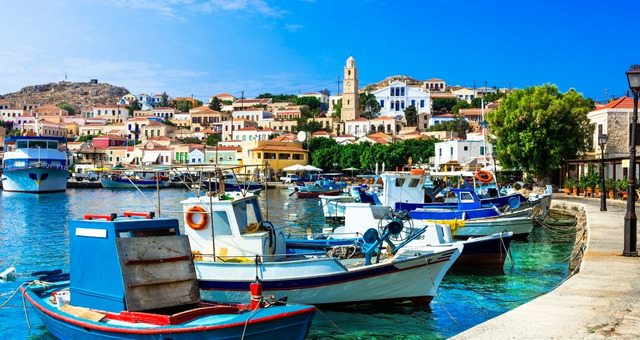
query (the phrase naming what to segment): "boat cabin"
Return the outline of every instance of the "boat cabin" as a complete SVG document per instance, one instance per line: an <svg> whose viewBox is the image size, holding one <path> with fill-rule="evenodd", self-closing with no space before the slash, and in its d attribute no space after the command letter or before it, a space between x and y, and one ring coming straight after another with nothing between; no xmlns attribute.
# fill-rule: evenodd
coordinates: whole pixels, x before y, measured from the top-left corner
<svg viewBox="0 0 640 340"><path fill-rule="evenodd" d="M180 234L178 219L154 218L152 214L126 213L123 218L113 215L86 215L84 219L70 222L70 303L75 306L90 308L118 313L122 311L145 311L186 305L200 302L200 298L193 261L187 237ZM144 217L129 217L142 214Z"/></svg>
<svg viewBox="0 0 640 340"><path fill-rule="evenodd" d="M284 228L276 228L264 219L257 196L251 193L227 192L223 195L195 197L182 201L183 207L185 227L185 233L188 237L197 260L210 261L234 261L239 262L254 261L256 255L261 257L261 261L275 261L283 259L286 253L285 237Z"/></svg>

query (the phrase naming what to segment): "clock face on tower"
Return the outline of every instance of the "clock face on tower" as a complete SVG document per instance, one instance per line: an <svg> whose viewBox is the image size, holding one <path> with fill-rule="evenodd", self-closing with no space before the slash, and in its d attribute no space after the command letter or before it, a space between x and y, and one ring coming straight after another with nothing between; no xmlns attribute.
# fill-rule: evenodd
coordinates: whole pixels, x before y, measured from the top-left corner
<svg viewBox="0 0 640 340"><path fill-rule="evenodd" d="M351 82L349 80L346 84L347 86L351 86Z"/></svg>

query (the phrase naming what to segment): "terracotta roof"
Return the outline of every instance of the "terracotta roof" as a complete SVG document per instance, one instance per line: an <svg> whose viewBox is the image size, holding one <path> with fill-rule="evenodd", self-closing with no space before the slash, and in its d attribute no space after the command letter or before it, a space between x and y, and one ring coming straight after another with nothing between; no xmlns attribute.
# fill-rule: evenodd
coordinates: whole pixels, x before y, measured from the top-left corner
<svg viewBox="0 0 640 340"><path fill-rule="evenodd" d="M296 135L288 133L284 135L276 137L277 138L272 139L272 141L277 142L296 142L297 140L297 139Z"/></svg>
<svg viewBox="0 0 640 340"><path fill-rule="evenodd" d="M356 137L350 134L344 134L342 135L336 136L336 138L354 138Z"/></svg>
<svg viewBox="0 0 640 340"><path fill-rule="evenodd" d="M619 98L605 105L598 108L597 107L598 110L605 109L633 109L633 98L628 97L624 96L624 97Z"/></svg>
<svg viewBox="0 0 640 340"><path fill-rule="evenodd" d="M450 113L445 113L447 114L433 115L432 118L453 118L455 117L454 114Z"/></svg>
<svg viewBox="0 0 640 340"><path fill-rule="evenodd" d="M154 141L164 141L171 140L171 139L165 136L160 136L158 137L154 137L149 139L149 140Z"/></svg>
<svg viewBox="0 0 640 340"><path fill-rule="evenodd" d="M173 110L171 111L175 110L174 108L170 107L157 107L155 108L151 111L167 110Z"/></svg>
<svg viewBox="0 0 640 340"><path fill-rule="evenodd" d="M234 97L234 96L228 93L220 93L213 96L214 97L219 97L217 98L224 97Z"/></svg>
<svg viewBox="0 0 640 340"><path fill-rule="evenodd" d="M218 151L234 151L238 152L242 151L242 149L241 147L231 146L219 146L215 147L208 147L205 149L210 150L214 150L215 152L216 148Z"/></svg>
<svg viewBox="0 0 640 340"><path fill-rule="evenodd" d="M94 139L113 139L123 140L127 139L119 135L111 134L105 134L107 135L102 135L94 137Z"/></svg>
<svg viewBox="0 0 640 340"><path fill-rule="evenodd" d="M425 80L425 82L443 82L444 80L437 78L433 78Z"/></svg>
<svg viewBox="0 0 640 340"><path fill-rule="evenodd" d="M384 116L381 116L377 117L371 120L395 120L395 118L394 117Z"/></svg>
<svg viewBox="0 0 640 340"><path fill-rule="evenodd" d="M125 109L125 106L123 105L97 105L93 106L94 110L96 108L120 108Z"/></svg>
<svg viewBox="0 0 640 340"><path fill-rule="evenodd" d="M287 146L283 145L272 145L266 144L253 149L250 151L290 151L303 152L307 153L308 151L296 145Z"/></svg>
<svg viewBox="0 0 640 340"><path fill-rule="evenodd" d="M328 136L330 135L327 131L319 130L321 131L316 131L312 133L312 136Z"/></svg>

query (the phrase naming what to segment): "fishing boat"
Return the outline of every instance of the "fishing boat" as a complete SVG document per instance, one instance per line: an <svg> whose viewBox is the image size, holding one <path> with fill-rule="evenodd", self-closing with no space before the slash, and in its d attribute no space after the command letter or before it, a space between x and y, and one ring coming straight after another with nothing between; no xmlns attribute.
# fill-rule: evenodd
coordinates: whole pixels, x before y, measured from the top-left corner
<svg viewBox="0 0 640 340"><path fill-rule="evenodd" d="M221 304L202 300L198 290L194 266L187 238L179 232L178 219L157 218L145 213L125 213L123 218L112 215L86 215L84 220L70 222L70 273L66 275L51 271L21 287L24 299L31 304L49 332L59 339L224 339L304 339L310 327L315 310L313 306L291 305L262 296L260 282L252 282L250 304Z"/></svg>
<svg viewBox="0 0 640 340"><path fill-rule="evenodd" d="M62 192L66 190L69 174L66 147L66 139L61 137L29 136L10 136L5 139L4 156L2 163L2 174L1 178L3 190L12 192L45 193Z"/></svg>
<svg viewBox="0 0 640 340"><path fill-rule="evenodd" d="M195 259L195 266L202 296L219 301L234 301L248 299L248 286L258 276L263 285L265 293L279 298L287 296L288 301L307 304L339 306L364 303L409 301L426 304L432 299L444 275L461 253L461 244L427 246L418 253L402 254L402 246L395 252L376 254L377 248L372 245L389 236L383 232L369 239L369 246L362 249L363 256L352 256L345 258L286 256L286 230L281 226L277 227L264 219L257 197L250 193L227 192L223 194L195 197L182 201L185 220L185 233L189 238ZM375 256L376 262L370 261Z"/></svg>
<svg viewBox="0 0 640 340"><path fill-rule="evenodd" d="M378 228L392 222L401 223L406 226L402 231L406 234L399 237L406 240L413 234L419 234L406 246L418 252L421 247L428 247L434 245L451 244L459 242L464 246L461 255L455 263L453 268L462 268L501 271L508 254L511 241L514 233L502 230L480 236L466 237L464 241L456 241L453 236L450 225L446 223L422 222L414 223L407 213L396 213L388 207L353 202L341 205L345 210L345 217L344 224L324 233L317 235L310 234L305 238L288 238L286 246L289 253L312 256L328 252L332 247L353 245L357 246L362 242L362 238L369 228Z"/></svg>
<svg viewBox="0 0 640 340"><path fill-rule="evenodd" d="M126 175L121 173L119 174L112 174L101 178L100 181L103 188L108 188L112 189L116 188L147 188L168 187L169 183L168 179L161 176L153 176L146 178L139 175Z"/></svg>

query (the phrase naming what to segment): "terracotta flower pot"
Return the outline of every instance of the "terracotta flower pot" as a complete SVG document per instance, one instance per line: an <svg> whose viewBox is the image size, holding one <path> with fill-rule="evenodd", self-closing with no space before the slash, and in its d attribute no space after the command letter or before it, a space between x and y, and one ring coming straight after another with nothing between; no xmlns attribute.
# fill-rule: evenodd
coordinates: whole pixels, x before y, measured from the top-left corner
<svg viewBox="0 0 640 340"><path fill-rule="evenodd" d="M565 187L564 189L564 193L568 195L569 194L571 193L571 188L569 187Z"/></svg>
<svg viewBox="0 0 640 340"><path fill-rule="evenodd" d="M610 199L614 199L615 197L615 191L612 189L610 189L608 193L608 195Z"/></svg>

